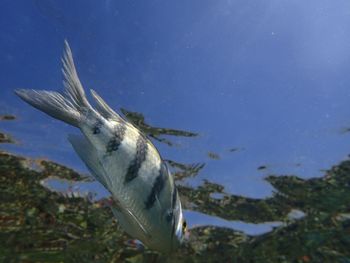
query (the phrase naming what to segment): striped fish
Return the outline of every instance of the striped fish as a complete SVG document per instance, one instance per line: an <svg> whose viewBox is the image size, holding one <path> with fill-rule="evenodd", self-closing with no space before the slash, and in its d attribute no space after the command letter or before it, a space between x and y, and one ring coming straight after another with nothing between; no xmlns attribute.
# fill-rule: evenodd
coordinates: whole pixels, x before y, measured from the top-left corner
<svg viewBox="0 0 350 263"><path fill-rule="evenodd" d="M65 51L62 59L65 90L64 94L51 91L23 90L15 90L16 94L27 103L53 117L81 129L82 135L69 135L68 138L74 149L93 175L111 194L114 202L111 208L119 223L126 232L134 238L138 239L150 248L161 252L168 253L176 249L182 242L186 226L182 213L181 205L174 181L170 173L156 148L146 136L130 123L125 120L108 106L105 102L94 90L90 91L96 103L95 109L91 106L86 97L84 90L78 77L69 45L65 40Z"/></svg>

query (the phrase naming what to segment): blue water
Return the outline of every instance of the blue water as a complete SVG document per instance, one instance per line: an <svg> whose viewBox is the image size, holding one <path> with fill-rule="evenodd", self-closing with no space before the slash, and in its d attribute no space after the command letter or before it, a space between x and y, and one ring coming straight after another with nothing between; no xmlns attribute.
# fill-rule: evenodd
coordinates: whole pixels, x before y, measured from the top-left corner
<svg viewBox="0 0 350 263"><path fill-rule="evenodd" d="M189 184L198 185L205 179L225 185L226 192L254 197L268 197L273 189L262 179L269 174L294 174L304 177L322 176L323 170L345 158L350 152L350 136L342 131L350 126L350 2L325 0L295 1L270 0L266 1L212 1L206 0L182 1L104 1L2 0L0 4L0 112L17 115L19 120L12 122L0 122L0 128L12 134L20 143L16 145L1 145L7 150L33 157L46 157L84 172L85 168L66 140L67 134L76 130L33 109L14 96L13 89L20 88L62 90L61 57L64 39L68 40L72 48L79 75L85 89L93 88L115 109L123 108L143 113L147 122L155 126L188 130L200 133L198 138L173 138L180 146L174 147L156 143L164 158L186 163L205 162L206 166L196 178L189 180ZM208 151L219 153L220 161L208 158ZM236 147L243 149L232 153L228 149ZM257 170L261 166L267 166L262 170Z"/></svg>

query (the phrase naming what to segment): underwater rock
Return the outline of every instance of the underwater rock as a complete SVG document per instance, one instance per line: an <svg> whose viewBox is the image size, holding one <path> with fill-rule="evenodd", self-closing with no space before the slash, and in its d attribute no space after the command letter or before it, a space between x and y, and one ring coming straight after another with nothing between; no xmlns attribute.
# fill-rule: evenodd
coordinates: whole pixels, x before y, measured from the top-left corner
<svg viewBox="0 0 350 263"><path fill-rule="evenodd" d="M171 166L174 170L172 174L173 174L175 181L180 181L186 178L193 177L194 177L204 168L205 164L206 163L204 163L184 164L170 160L164 160L165 162Z"/></svg>
<svg viewBox="0 0 350 263"><path fill-rule="evenodd" d="M349 204L350 200L350 160L332 168L325 177L305 180L292 176L271 176L267 178L279 191L274 196L266 199L253 199L226 194L223 186L206 181L196 189L179 185L180 197L196 204L194 209L231 219L244 219L249 222L271 221L272 218L284 219L285 224L266 234L258 236L248 236L240 232L212 226L204 226L191 229L189 241L170 258L149 250L139 251L126 246L129 237L122 232L112 214L106 206L82 197L66 197L41 186L40 181L50 176L79 180L84 178L68 168L48 161L43 161L43 170L39 171L31 169L24 165L28 159L4 152L0 152L0 226L0 262L20 261L109 262L181 262L185 259L189 262L257 262L262 258L267 262L283 262L301 261L305 257L310 258L310 262L339 262L349 258L350 234ZM287 219L293 209L305 211L305 216L293 221ZM221 199L211 198L210 193L224 193Z"/></svg>
<svg viewBox="0 0 350 263"><path fill-rule="evenodd" d="M198 187L191 187L184 184L177 184L184 209L201 212L228 220L239 220L252 223L261 223L277 221L283 222L265 235L250 236L241 232L226 228L211 226L195 227L189 230L189 240L175 253L170 256L159 254L146 248L141 250L127 245L130 238L121 230L108 207L109 198L95 201L87 196L75 195L65 195L48 189L42 183L45 179L54 177L79 183L93 180L91 178L80 174L71 169L48 160L34 160L0 151L0 262L262 262L329 262L348 262L350 257L350 173L350 160L344 161L327 171L324 177L319 178L303 179L296 176L268 176L266 179L276 190L272 196L264 199L256 199L226 193L224 186L204 180ZM165 160L174 171L174 177L178 181L195 176L204 168L204 163L184 164L170 160ZM144 117L135 113L123 112L130 115L152 138L162 134L181 134L195 136L191 133L161 128L154 128L144 123Z"/></svg>
<svg viewBox="0 0 350 263"><path fill-rule="evenodd" d="M45 170L39 172L22 165L27 159L4 152L0 152L0 242L0 262L7 262L19 261L34 262L62 261L67 262L107 262L112 258L118 247L123 247L122 241L127 238L118 228L109 209L96 206L85 198L68 198L50 191L41 185L40 181L46 177L54 174L59 177L77 179L84 178L74 174L71 169L49 162L44 163Z"/></svg>
<svg viewBox="0 0 350 263"><path fill-rule="evenodd" d="M0 132L0 143L16 143L16 141L12 138L13 137L9 135L2 132ZM16 119L17 118L13 115L0 115L0 121L11 121Z"/></svg>
<svg viewBox="0 0 350 263"><path fill-rule="evenodd" d="M0 143L15 143L15 141L10 135L0 132Z"/></svg>

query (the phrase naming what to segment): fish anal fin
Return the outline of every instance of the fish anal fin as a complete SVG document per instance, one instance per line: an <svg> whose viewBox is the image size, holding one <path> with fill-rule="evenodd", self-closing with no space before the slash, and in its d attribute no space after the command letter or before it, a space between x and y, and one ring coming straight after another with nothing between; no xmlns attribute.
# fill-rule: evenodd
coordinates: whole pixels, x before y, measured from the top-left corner
<svg viewBox="0 0 350 263"><path fill-rule="evenodd" d="M84 137L80 135L69 134L68 137L69 142L71 143L75 151L82 160L91 173L94 178L99 182L108 190L110 189L110 183L108 178L105 174L102 164L100 162L98 157L96 153L96 150L90 142Z"/></svg>

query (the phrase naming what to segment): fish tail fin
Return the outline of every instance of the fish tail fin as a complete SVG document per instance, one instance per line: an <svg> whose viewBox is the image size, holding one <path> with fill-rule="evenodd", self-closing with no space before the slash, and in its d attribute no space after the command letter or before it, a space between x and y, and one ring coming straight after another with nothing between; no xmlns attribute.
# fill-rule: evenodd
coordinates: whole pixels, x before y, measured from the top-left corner
<svg viewBox="0 0 350 263"><path fill-rule="evenodd" d="M96 150L93 146L85 137L78 135L69 134L68 139L72 145L75 151L85 164L90 171L94 178L104 186L108 191L112 187L112 183L109 177L105 173L102 164L101 164L97 155Z"/></svg>
<svg viewBox="0 0 350 263"><path fill-rule="evenodd" d="M64 94L52 91L19 89L15 90L15 93L22 99L29 104L38 109L55 118L74 126L79 127L82 113L91 108L91 106L88 101L80 81L75 67L71 50L67 41L65 41L65 51L62 60L63 66L62 71L64 78L63 82L64 84L65 90Z"/></svg>

